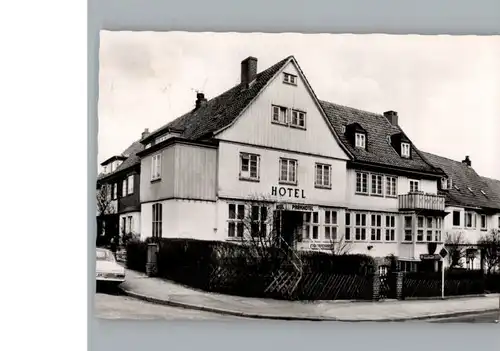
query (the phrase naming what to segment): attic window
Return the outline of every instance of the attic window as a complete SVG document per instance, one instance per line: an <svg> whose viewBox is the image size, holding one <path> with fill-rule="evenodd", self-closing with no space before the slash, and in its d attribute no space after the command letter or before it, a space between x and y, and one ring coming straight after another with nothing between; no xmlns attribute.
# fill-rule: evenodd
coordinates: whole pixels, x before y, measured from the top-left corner
<svg viewBox="0 0 500 351"><path fill-rule="evenodd" d="M355 145L356 147L365 149L366 145L366 138L365 134L361 133L355 133Z"/></svg>
<svg viewBox="0 0 500 351"><path fill-rule="evenodd" d="M469 187L467 187L468 190L472 193L473 193L473 190Z"/></svg>
<svg viewBox="0 0 500 351"><path fill-rule="evenodd" d="M461 189L456 185L454 185L454 188L459 191Z"/></svg>
<svg viewBox="0 0 500 351"><path fill-rule="evenodd" d="M147 149L151 147L151 143L149 143L144 147Z"/></svg>
<svg viewBox="0 0 500 351"><path fill-rule="evenodd" d="M401 156L405 158L409 158L410 156L410 144L405 142L402 142L401 145Z"/></svg>
<svg viewBox="0 0 500 351"><path fill-rule="evenodd" d="M343 125L341 129L343 134L347 133L346 132L346 126Z"/></svg>
<svg viewBox="0 0 500 351"><path fill-rule="evenodd" d="M287 84L296 85L297 85L297 76L291 74L285 73L284 74L283 82Z"/></svg>
<svg viewBox="0 0 500 351"><path fill-rule="evenodd" d="M168 135L163 135L159 137L155 140L156 145L157 144L160 143L168 139Z"/></svg>
<svg viewBox="0 0 500 351"><path fill-rule="evenodd" d="M452 182L451 178L443 177L441 180L441 189L444 190L448 190L452 188Z"/></svg>
<svg viewBox="0 0 500 351"><path fill-rule="evenodd" d="M481 192L485 197L486 195L486 194L482 189Z"/></svg>

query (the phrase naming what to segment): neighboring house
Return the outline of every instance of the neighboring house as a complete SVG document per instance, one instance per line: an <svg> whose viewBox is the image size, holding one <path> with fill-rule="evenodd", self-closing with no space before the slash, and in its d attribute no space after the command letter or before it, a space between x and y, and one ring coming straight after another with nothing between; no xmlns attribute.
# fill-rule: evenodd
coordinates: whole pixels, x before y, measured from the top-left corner
<svg viewBox="0 0 500 351"><path fill-rule="evenodd" d="M441 168L447 175L440 181L439 193L446 197L446 211L450 213L446 218L444 224L444 230L449 242L457 244L471 244L471 248L491 229L500 228L500 182L492 179L481 177L472 167L471 159L467 156L462 162L428 153L422 153L436 167ZM467 259L472 267L476 268L480 267L479 251L470 251L472 260Z"/></svg>
<svg viewBox="0 0 500 351"><path fill-rule="evenodd" d="M399 126L397 112L375 114L318 100L294 57L290 56L257 74L257 58L249 57L241 62L241 83L209 101L202 93L198 93L194 109L155 131L141 141L146 148L138 154L141 159L141 237L180 237L213 240L238 240L243 234L242 216L249 201L263 197L271 202L273 214L264 207L252 207L252 218L261 223L272 216L287 241L301 249L309 249L332 240L349 242L353 252L367 253L375 257L384 257L392 253L404 262L403 269L415 270L421 254L438 252L443 240L442 231L445 197L438 194L438 185L444 173L428 162ZM297 243L292 233L302 233Z"/></svg>
<svg viewBox="0 0 500 351"><path fill-rule="evenodd" d="M135 141L120 155L114 156L105 161L101 164L103 171L98 177L97 184L98 189L102 186L108 187L108 198L112 201L114 210L112 216L107 216L105 221L104 228L113 227L113 233L106 232L106 236L111 236L129 234L140 235L140 224L141 220L140 209L140 159L136 154L145 148L139 141ZM147 137L149 133L147 129L142 133L142 138Z"/></svg>

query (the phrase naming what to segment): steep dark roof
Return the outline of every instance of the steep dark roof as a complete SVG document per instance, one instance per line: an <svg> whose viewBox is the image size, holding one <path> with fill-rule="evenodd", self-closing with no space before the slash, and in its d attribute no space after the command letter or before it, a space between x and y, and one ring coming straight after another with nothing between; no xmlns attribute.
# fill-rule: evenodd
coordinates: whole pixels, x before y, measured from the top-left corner
<svg viewBox="0 0 500 351"><path fill-rule="evenodd" d="M497 202L497 207L500 208L500 180L490 178L486 177L482 177L483 181L488 185L489 189L489 193L494 194L495 197Z"/></svg>
<svg viewBox="0 0 500 351"><path fill-rule="evenodd" d="M118 173L122 171L132 167L140 163L140 157L136 154L144 149L144 145L138 140L133 143L127 148L123 151L121 155L127 157L113 172L105 174L101 173L98 176L96 180L101 181Z"/></svg>
<svg viewBox="0 0 500 351"><path fill-rule="evenodd" d="M402 129L398 126L392 125L385 116L378 114L340 105L325 101L320 101L320 103L341 141L345 146L353 155L357 161L421 171L435 173L436 169L421 157L420 153L412 143L411 148L412 155L411 159L402 158L392 146L388 137L396 134L403 133ZM357 148L353 146L344 133L343 128L355 123L359 124L367 133L367 142L366 149Z"/></svg>
<svg viewBox="0 0 500 351"><path fill-rule="evenodd" d="M490 208L500 208L500 197L490 187L486 181L482 177L478 175L474 169L459 161L453 160L422 151L423 156L436 167L441 168L452 181L452 189L439 192L446 196L446 202L448 205ZM468 190L468 186L472 191ZM485 192L485 196L481 191Z"/></svg>
<svg viewBox="0 0 500 351"><path fill-rule="evenodd" d="M275 74L293 57L289 56L267 69L257 74L255 81L248 88L242 83L235 86L220 95L209 100L199 108L190 111L151 133L149 137L143 140L144 143L151 139L160 135L164 132L171 128L182 130L181 137L192 140L202 139L206 137L210 137L212 133L227 126L235 120L239 115L261 91Z"/></svg>

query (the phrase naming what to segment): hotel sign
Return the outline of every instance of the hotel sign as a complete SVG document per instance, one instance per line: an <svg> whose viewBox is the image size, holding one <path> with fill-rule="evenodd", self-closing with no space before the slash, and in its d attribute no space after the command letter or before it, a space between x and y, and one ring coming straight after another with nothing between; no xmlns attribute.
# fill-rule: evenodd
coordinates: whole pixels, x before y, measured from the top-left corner
<svg viewBox="0 0 500 351"><path fill-rule="evenodd" d="M293 198L300 198L305 199L305 193L303 189L299 189L290 187L282 187L272 186L271 191L271 195L273 196L277 196Z"/></svg>
<svg viewBox="0 0 500 351"><path fill-rule="evenodd" d="M310 205L304 204L297 204L287 203L285 204L277 204L276 206L276 210L300 211L310 212L314 211L318 211L318 210L317 206Z"/></svg>
<svg viewBox="0 0 500 351"><path fill-rule="evenodd" d="M310 249L317 250L328 250L332 249L332 245L328 243L312 243L309 245Z"/></svg>

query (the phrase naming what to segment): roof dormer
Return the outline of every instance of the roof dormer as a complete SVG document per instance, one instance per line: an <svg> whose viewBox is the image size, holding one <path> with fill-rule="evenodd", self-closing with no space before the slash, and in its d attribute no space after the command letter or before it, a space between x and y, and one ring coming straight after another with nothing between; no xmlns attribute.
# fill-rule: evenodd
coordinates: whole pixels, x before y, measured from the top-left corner
<svg viewBox="0 0 500 351"><path fill-rule="evenodd" d="M412 149L410 140L407 137L403 132L401 132L391 136L391 144L398 154L403 158L408 158L408 159L412 158Z"/></svg>
<svg viewBox="0 0 500 351"><path fill-rule="evenodd" d="M357 148L364 149L366 150L367 146L367 136L368 138L367 131L358 123L353 123L348 125L347 125L345 129L345 134L351 145Z"/></svg>
<svg viewBox="0 0 500 351"><path fill-rule="evenodd" d="M445 176L441 178L440 185L440 190L451 190L453 187L452 178L448 177L449 176Z"/></svg>

